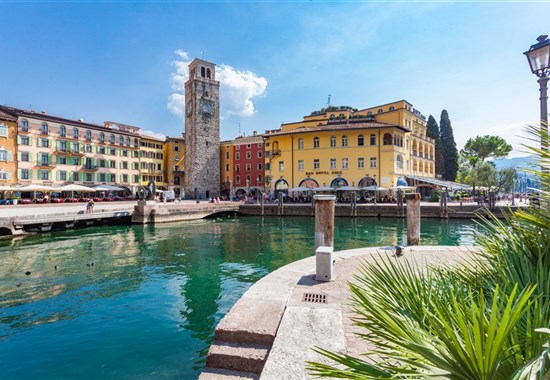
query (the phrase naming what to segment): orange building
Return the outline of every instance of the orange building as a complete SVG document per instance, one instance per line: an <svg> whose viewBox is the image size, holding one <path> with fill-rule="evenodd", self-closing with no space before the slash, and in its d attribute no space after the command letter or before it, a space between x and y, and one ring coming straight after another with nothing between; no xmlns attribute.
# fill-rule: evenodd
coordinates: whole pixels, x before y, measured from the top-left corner
<svg viewBox="0 0 550 380"><path fill-rule="evenodd" d="M0 185L9 185L17 182L17 163L16 159L17 147L17 118L1 111L0 109Z"/></svg>

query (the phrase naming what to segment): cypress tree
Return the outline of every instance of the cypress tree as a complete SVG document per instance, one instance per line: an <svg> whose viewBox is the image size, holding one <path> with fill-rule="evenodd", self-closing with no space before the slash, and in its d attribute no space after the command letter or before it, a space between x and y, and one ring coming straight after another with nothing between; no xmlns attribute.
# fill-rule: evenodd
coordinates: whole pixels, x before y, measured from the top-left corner
<svg viewBox="0 0 550 380"><path fill-rule="evenodd" d="M443 159L443 171L442 175L444 180L455 181L458 170L458 152L454 138L453 131L447 110L443 110L441 114L440 124L439 122L440 130L440 138L442 147Z"/></svg>
<svg viewBox="0 0 550 380"><path fill-rule="evenodd" d="M434 139L435 149L435 175L442 175L443 173L444 156L440 137L440 130L436 120L432 115L429 115L427 123L427 137Z"/></svg>

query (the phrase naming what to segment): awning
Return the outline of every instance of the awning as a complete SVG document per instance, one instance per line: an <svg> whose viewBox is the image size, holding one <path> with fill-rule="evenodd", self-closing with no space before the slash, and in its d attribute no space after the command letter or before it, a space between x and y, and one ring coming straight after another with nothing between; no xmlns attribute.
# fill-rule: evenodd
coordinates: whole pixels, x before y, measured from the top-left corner
<svg viewBox="0 0 550 380"><path fill-rule="evenodd" d="M447 188L453 190L471 190L472 186L468 185L454 182L450 181L446 181L430 177L417 176L411 175L407 175L406 178L413 180L427 183L442 187L443 188Z"/></svg>

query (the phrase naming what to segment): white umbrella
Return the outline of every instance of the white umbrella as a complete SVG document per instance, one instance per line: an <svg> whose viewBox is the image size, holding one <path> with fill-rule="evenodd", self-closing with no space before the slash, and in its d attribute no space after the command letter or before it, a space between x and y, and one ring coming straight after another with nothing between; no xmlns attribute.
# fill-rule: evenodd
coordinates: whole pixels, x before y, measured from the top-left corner
<svg viewBox="0 0 550 380"><path fill-rule="evenodd" d="M399 185L401 186L394 186L389 189L394 190L401 190L405 191L409 190L413 190L416 188L413 186L403 186Z"/></svg>
<svg viewBox="0 0 550 380"><path fill-rule="evenodd" d="M25 192L48 191L54 191L57 189L52 187L44 185L35 184L31 184L26 186L15 188L12 190Z"/></svg>
<svg viewBox="0 0 550 380"><path fill-rule="evenodd" d="M289 189L290 192L298 192L303 191L303 192L307 191L311 191L314 190L314 189L306 187L300 186L297 187Z"/></svg>
<svg viewBox="0 0 550 380"><path fill-rule="evenodd" d="M8 186L1 186L0 184L0 191L9 191L14 190L16 189Z"/></svg>
<svg viewBox="0 0 550 380"><path fill-rule="evenodd" d="M73 192L74 191L90 192L94 192L98 191L94 188L91 188L86 186L75 184L69 184L60 187L56 190L65 191L69 191Z"/></svg>
<svg viewBox="0 0 550 380"><path fill-rule="evenodd" d="M99 185L94 187L95 190L98 191L120 191L125 189L117 186L102 184L104 185Z"/></svg>
<svg viewBox="0 0 550 380"><path fill-rule="evenodd" d="M335 191L358 191L361 190L357 187L353 186L343 186L335 189L337 190Z"/></svg>
<svg viewBox="0 0 550 380"><path fill-rule="evenodd" d="M362 190L371 191L387 191L388 189L386 188L373 185L374 186L371 186L363 187Z"/></svg>
<svg viewBox="0 0 550 380"><path fill-rule="evenodd" d="M315 192L328 191L334 191L335 189L331 187L325 186L321 186L323 187L320 187L313 189Z"/></svg>

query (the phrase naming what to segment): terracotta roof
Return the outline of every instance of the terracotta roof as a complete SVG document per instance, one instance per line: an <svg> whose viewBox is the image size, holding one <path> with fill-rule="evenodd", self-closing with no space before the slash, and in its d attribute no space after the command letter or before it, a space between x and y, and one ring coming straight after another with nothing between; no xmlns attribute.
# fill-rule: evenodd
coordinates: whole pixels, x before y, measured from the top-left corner
<svg viewBox="0 0 550 380"><path fill-rule="evenodd" d="M10 121L17 121L17 118L11 115L0 110L0 119Z"/></svg>
<svg viewBox="0 0 550 380"><path fill-rule="evenodd" d="M87 127L92 128L106 132L112 133L116 133L125 135L138 137L140 135L137 134L111 129L99 124L88 123L83 121L69 119L51 115L44 113L26 110L19 109L0 105L0 111L3 111L14 116L32 118L45 121L56 122L56 123L79 127Z"/></svg>
<svg viewBox="0 0 550 380"><path fill-rule="evenodd" d="M412 131L402 126L385 123L377 122L360 122L347 121L339 123L335 122L312 127L308 127L298 128L286 131L281 131L269 133L265 135L266 137L282 135L293 134L297 134L315 132L345 130L370 129L387 128L397 128L405 132L410 132Z"/></svg>

